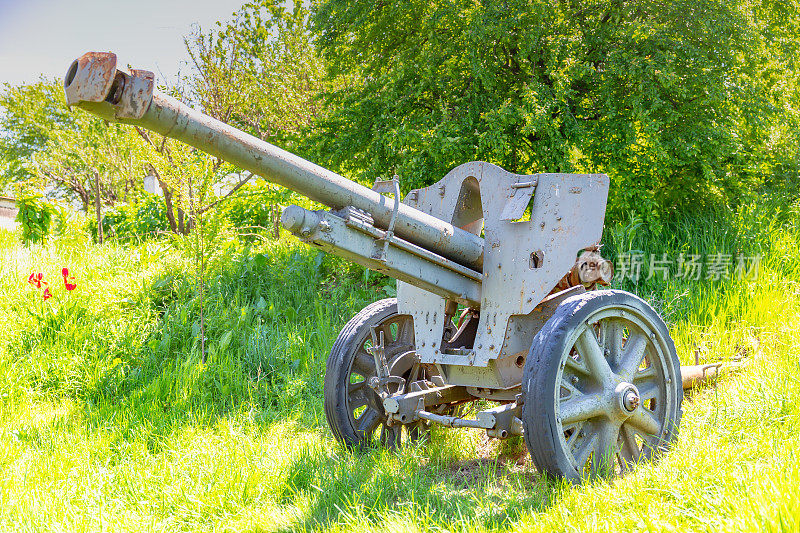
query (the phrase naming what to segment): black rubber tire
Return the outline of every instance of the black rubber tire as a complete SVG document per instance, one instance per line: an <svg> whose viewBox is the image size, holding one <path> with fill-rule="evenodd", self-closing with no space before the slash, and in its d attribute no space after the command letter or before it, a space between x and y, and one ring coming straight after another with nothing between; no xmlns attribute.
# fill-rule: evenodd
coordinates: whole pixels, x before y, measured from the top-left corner
<svg viewBox="0 0 800 533"><path fill-rule="evenodd" d="M369 446L373 444L373 435L366 434L355 427L353 418L348 410L347 384L349 383L353 361L359 349L371 335L371 327L379 325L398 315L397 302L396 298L388 298L370 304L353 317L342 329L332 348L326 364L326 372L324 382L324 404L327 421L335 438L350 448ZM383 442L388 448L399 445L401 428L397 425L390 428L383 427L383 431L387 433L386 438L389 442ZM373 391L369 390L372 405L377 407L381 402ZM386 416L381 412L381 425ZM387 353L387 359L391 354Z"/></svg>
<svg viewBox="0 0 800 533"><path fill-rule="evenodd" d="M523 372L522 387L523 400L522 415L525 442L535 465L540 472L555 478L565 478L576 483L583 481L583 477L575 468L561 446L556 423L556 394L557 378L561 363L561 357L567 347L571 333L589 319L591 315L609 306L622 307L634 313L652 327L660 339L662 349L669 354L668 371L671 376L669 384L677 404L674 410L676 417L664 430L657 450L662 451L676 438L682 412L683 391L680 376L680 363L666 324L652 307L636 295L619 290L601 290L583 293L567 299L559 305L554 314L535 337Z"/></svg>

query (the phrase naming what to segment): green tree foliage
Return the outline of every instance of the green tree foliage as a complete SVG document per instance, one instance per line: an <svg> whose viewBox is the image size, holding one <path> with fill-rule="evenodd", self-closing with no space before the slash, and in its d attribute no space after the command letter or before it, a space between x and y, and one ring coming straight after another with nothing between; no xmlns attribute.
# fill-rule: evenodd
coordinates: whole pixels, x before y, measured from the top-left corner
<svg viewBox="0 0 800 533"><path fill-rule="evenodd" d="M96 181L99 175L101 200L104 205L112 206L121 201L132 201L142 194L140 183L143 173L143 159L146 155L143 145L130 128L107 123L87 113L71 113L65 105L63 90L60 83L41 81L34 84L7 88L0 96L0 128L4 133L0 138L0 185L16 184L24 189L42 190L47 186L53 187L61 197L79 200L87 210L94 202Z"/></svg>
<svg viewBox="0 0 800 533"><path fill-rule="evenodd" d="M612 178L610 208L614 216L633 209L648 218L657 218L674 209L729 202L768 179L781 180L797 172L797 63L800 11L796 0L770 0L760 3L713 0L633 0L552 2L541 0L474 1L402 0L395 2L332 0L322 3L315 17L320 47L333 75L359 78L364 83L329 94L330 113L319 122L310 144L321 163L368 178L399 173L406 188L431 184L456 165L472 160L487 160L515 172L607 172Z"/></svg>
<svg viewBox="0 0 800 533"><path fill-rule="evenodd" d="M102 220L104 233L107 238L112 237L119 241L126 242L140 240L156 236L161 233L167 232L171 229L163 200L153 195L149 195L136 203L126 204L104 211ZM97 223L95 219L89 219L89 231L93 238L97 239L98 233Z"/></svg>
<svg viewBox="0 0 800 533"><path fill-rule="evenodd" d="M21 237L23 244L27 245L32 244L42 244L50 232L52 219L56 213L56 209L50 204L34 197L25 197L17 200L16 204L19 209L15 220L20 223L22 231Z"/></svg>
<svg viewBox="0 0 800 533"><path fill-rule="evenodd" d="M316 53L310 28L310 12L302 2L291 3L279 0L259 0L246 3L227 24L219 23L210 32L199 29L185 41L196 72L187 82L192 99L197 101L204 112L244 130L260 138L283 147L295 146L320 112L318 94L332 85L326 81L324 65Z"/></svg>
<svg viewBox="0 0 800 533"><path fill-rule="evenodd" d="M183 213L196 209L200 212L216 199L210 197L213 184L235 170L233 166L178 142L126 125L110 124L84 111L70 112L65 104L63 89L59 82L41 81L36 84L5 88L0 97L0 187L13 185L24 193L47 190L54 196L80 201L87 213L94 209L97 184L99 179L100 199L104 208L121 208L125 204L137 204L146 200L142 179L148 173L157 177L164 193L164 210L172 232L187 233L191 225ZM128 224L130 228L149 228L152 209L125 208L126 220L131 220L131 214L142 212L142 220ZM118 215L111 213L109 220L113 221Z"/></svg>
<svg viewBox="0 0 800 533"><path fill-rule="evenodd" d="M45 149L53 133L52 125L57 124L69 127L73 124L73 119L63 102L62 90L55 84L44 81L40 81L31 85L16 87L6 86L0 94L0 187L6 187L11 183L29 180L35 178L37 174L32 165L32 156Z"/></svg>

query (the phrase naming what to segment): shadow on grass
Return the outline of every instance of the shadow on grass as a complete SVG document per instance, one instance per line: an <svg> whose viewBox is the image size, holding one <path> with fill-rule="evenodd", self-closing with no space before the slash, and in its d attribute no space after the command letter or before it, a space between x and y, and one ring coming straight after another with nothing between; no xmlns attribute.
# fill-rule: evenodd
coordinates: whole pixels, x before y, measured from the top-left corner
<svg viewBox="0 0 800 533"><path fill-rule="evenodd" d="M508 528L526 513L543 511L558 500L564 485L539 475L527 459L527 452L509 454L502 451L493 457L479 457L459 460L435 459L436 453L423 445L406 447L397 452L379 449L350 451L339 447L332 453L305 449L286 469L286 490L280 503L287 506L300 497L309 503L300 519L284 531L317 531L336 525L368 524L379 525L388 519L408 520L424 529L462 527ZM440 436L427 446L448 446L447 441Z"/></svg>

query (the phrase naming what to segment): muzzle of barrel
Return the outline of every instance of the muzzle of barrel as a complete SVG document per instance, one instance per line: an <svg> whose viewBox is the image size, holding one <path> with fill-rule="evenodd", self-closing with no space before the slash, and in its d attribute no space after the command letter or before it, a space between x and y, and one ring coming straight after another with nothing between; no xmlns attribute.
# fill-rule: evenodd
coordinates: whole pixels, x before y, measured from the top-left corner
<svg viewBox="0 0 800 533"><path fill-rule="evenodd" d="M76 59L70 66L64 79L64 86L67 105L81 107L111 122L115 122L126 119L141 119L147 111L153 98L154 82L154 73L143 70L132 70L128 73L117 70L117 55L109 52L89 52Z"/></svg>

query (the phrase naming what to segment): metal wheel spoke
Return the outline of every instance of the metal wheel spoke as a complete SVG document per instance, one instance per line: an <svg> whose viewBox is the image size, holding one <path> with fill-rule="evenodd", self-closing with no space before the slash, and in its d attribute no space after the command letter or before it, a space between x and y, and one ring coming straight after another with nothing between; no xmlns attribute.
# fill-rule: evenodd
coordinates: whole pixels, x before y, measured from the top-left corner
<svg viewBox="0 0 800 533"><path fill-rule="evenodd" d="M603 402L597 395L582 395L577 398L570 398L560 403L560 417L562 424L569 424L587 420L601 415L605 413Z"/></svg>
<svg viewBox="0 0 800 533"><path fill-rule="evenodd" d="M567 357L565 360L565 366L584 375L591 375L589 368L584 364L583 360L577 360L572 357Z"/></svg>
<svg viewBox="0 0 800 533"><path fill-rule="evenodd" d="M657 376L656 370L652 364L646 368L634 373L633 378L633 382L636 382Z"/></svg>
<svg viewBox="0 0 800 533"><path fill-rule="evenodd" d="M603 347L608 350L610 363L611 362L617 366L622 349L622 345L624 325L618 320L609 319L601 321L603 336L601 340Z"/></svg>
<svg viewBox="0 0 800 533"><path fill-rule="evenodd" d="M351 412L367 404L367 399L363 388L362 388L348 394L348 407Z"/></svg>
<svg viewBox="0 0 800 533"><path fill-rule="evenodd" d="M380 332L383 332L385 346L388 346L394 343L395 340L392 334L391 328L391 324L383 324L376 328L376 331L379 332L379 341L380 339Z"/></svg>
<svg viewBox="0 0 800 533"><path fill-rule="evenodd" d="M405 345L414 346L414 333L413 322L410 318L406 318L398 323L398 341L400 341Z"/></svg>
<svg viewBox="0 0 800 533"><path fill-rule="evenodd" d="M348 395L350 395L361 389L366 385L366 381L361 381L357 382L352 382L348 383L347 387L348 391Z"/></svg>
<svg viewBox="0 0 800 533"><path fill-rule="evenodd" d="M621 456L627 464L632 464L638 462L641 452L635 437L635 433L628 424L623 424L620 429L620 440L622 441L622 445L620 451Z"/></svg>
<svg viewBox="0 0 800 533"><path fill-rule="evenodd" d="M561 385L561 387L567 389L570 394L566 397L568 398L573 396L574 395L582 395L583 393L573 385L565 380L562 380Z"/></svg>
<svg viewBox="0 0 800 533"><path fill-rule="evenodd" d="M601 425L598 434L597 443L595 449L595 457L594 464L598 467L602 465L608 465L616 454L616 450L619 433L619 425L610 421Z"/></svg>
<svg viewBox="0 0 800 533"><path fill-rule="evenodd" d="M649 435L658 436L661 431L661 424L651 412L646 409L639 407L627 420L632 426Z"/></svg>
<svg viewBox="0 0 800 533"><path fill-rule="evenodd" d="M572 433L566 442L568 450L572 450L584 425L584 422L580 422L571 425L571 427L564 427L565 431L572 428Z"/></svg>
<svg viewBox="0 0 800 533"><path fill-rule="evenodd" d="M595 443L598 438L598 434L592 434L589 436L585 437L578 447L573 453L579 472L582 470L595 447Z"/></svg>
<svg viewBox="0 0 800 533"><path fill-rule="evenodd" d="M644 357L649 340L646 335L637 332L629 337L620 358L619 367L619 374L627 381L632 380Z"/></svg>
<svg viewBox="0 0 800 533"><path fill-rule="evenodd" d="M592 374L600 383L604 384L610 381L612 374L611 368L605 358L603 351L596 338L594 332L591 328L586 328L576 341L575 347L586 363Z"/></svg>
<svg viewBox="0 0 800 533"><path fill-rule="evenodd" d="M356 355L353 361L352 372L356 373L366 378L375 374L375 365L373 357L365 352L360 350Z"/></svg>
<svg viewBox="0 0 800 533"><path fill-rule="evenodd" d="M658 382L654 380L650 380L643 383L637 383L637 387L639 391L640 399L643 401L648 400L654 398L661 398L661 391Z"/></svg>
<svg viewBox="0 0 800 533"><path fill-rule="evenodd" d="M356 429L368 436L370 436L381 422L381 416L375 411L367 408L356 420Z"/></svg>

